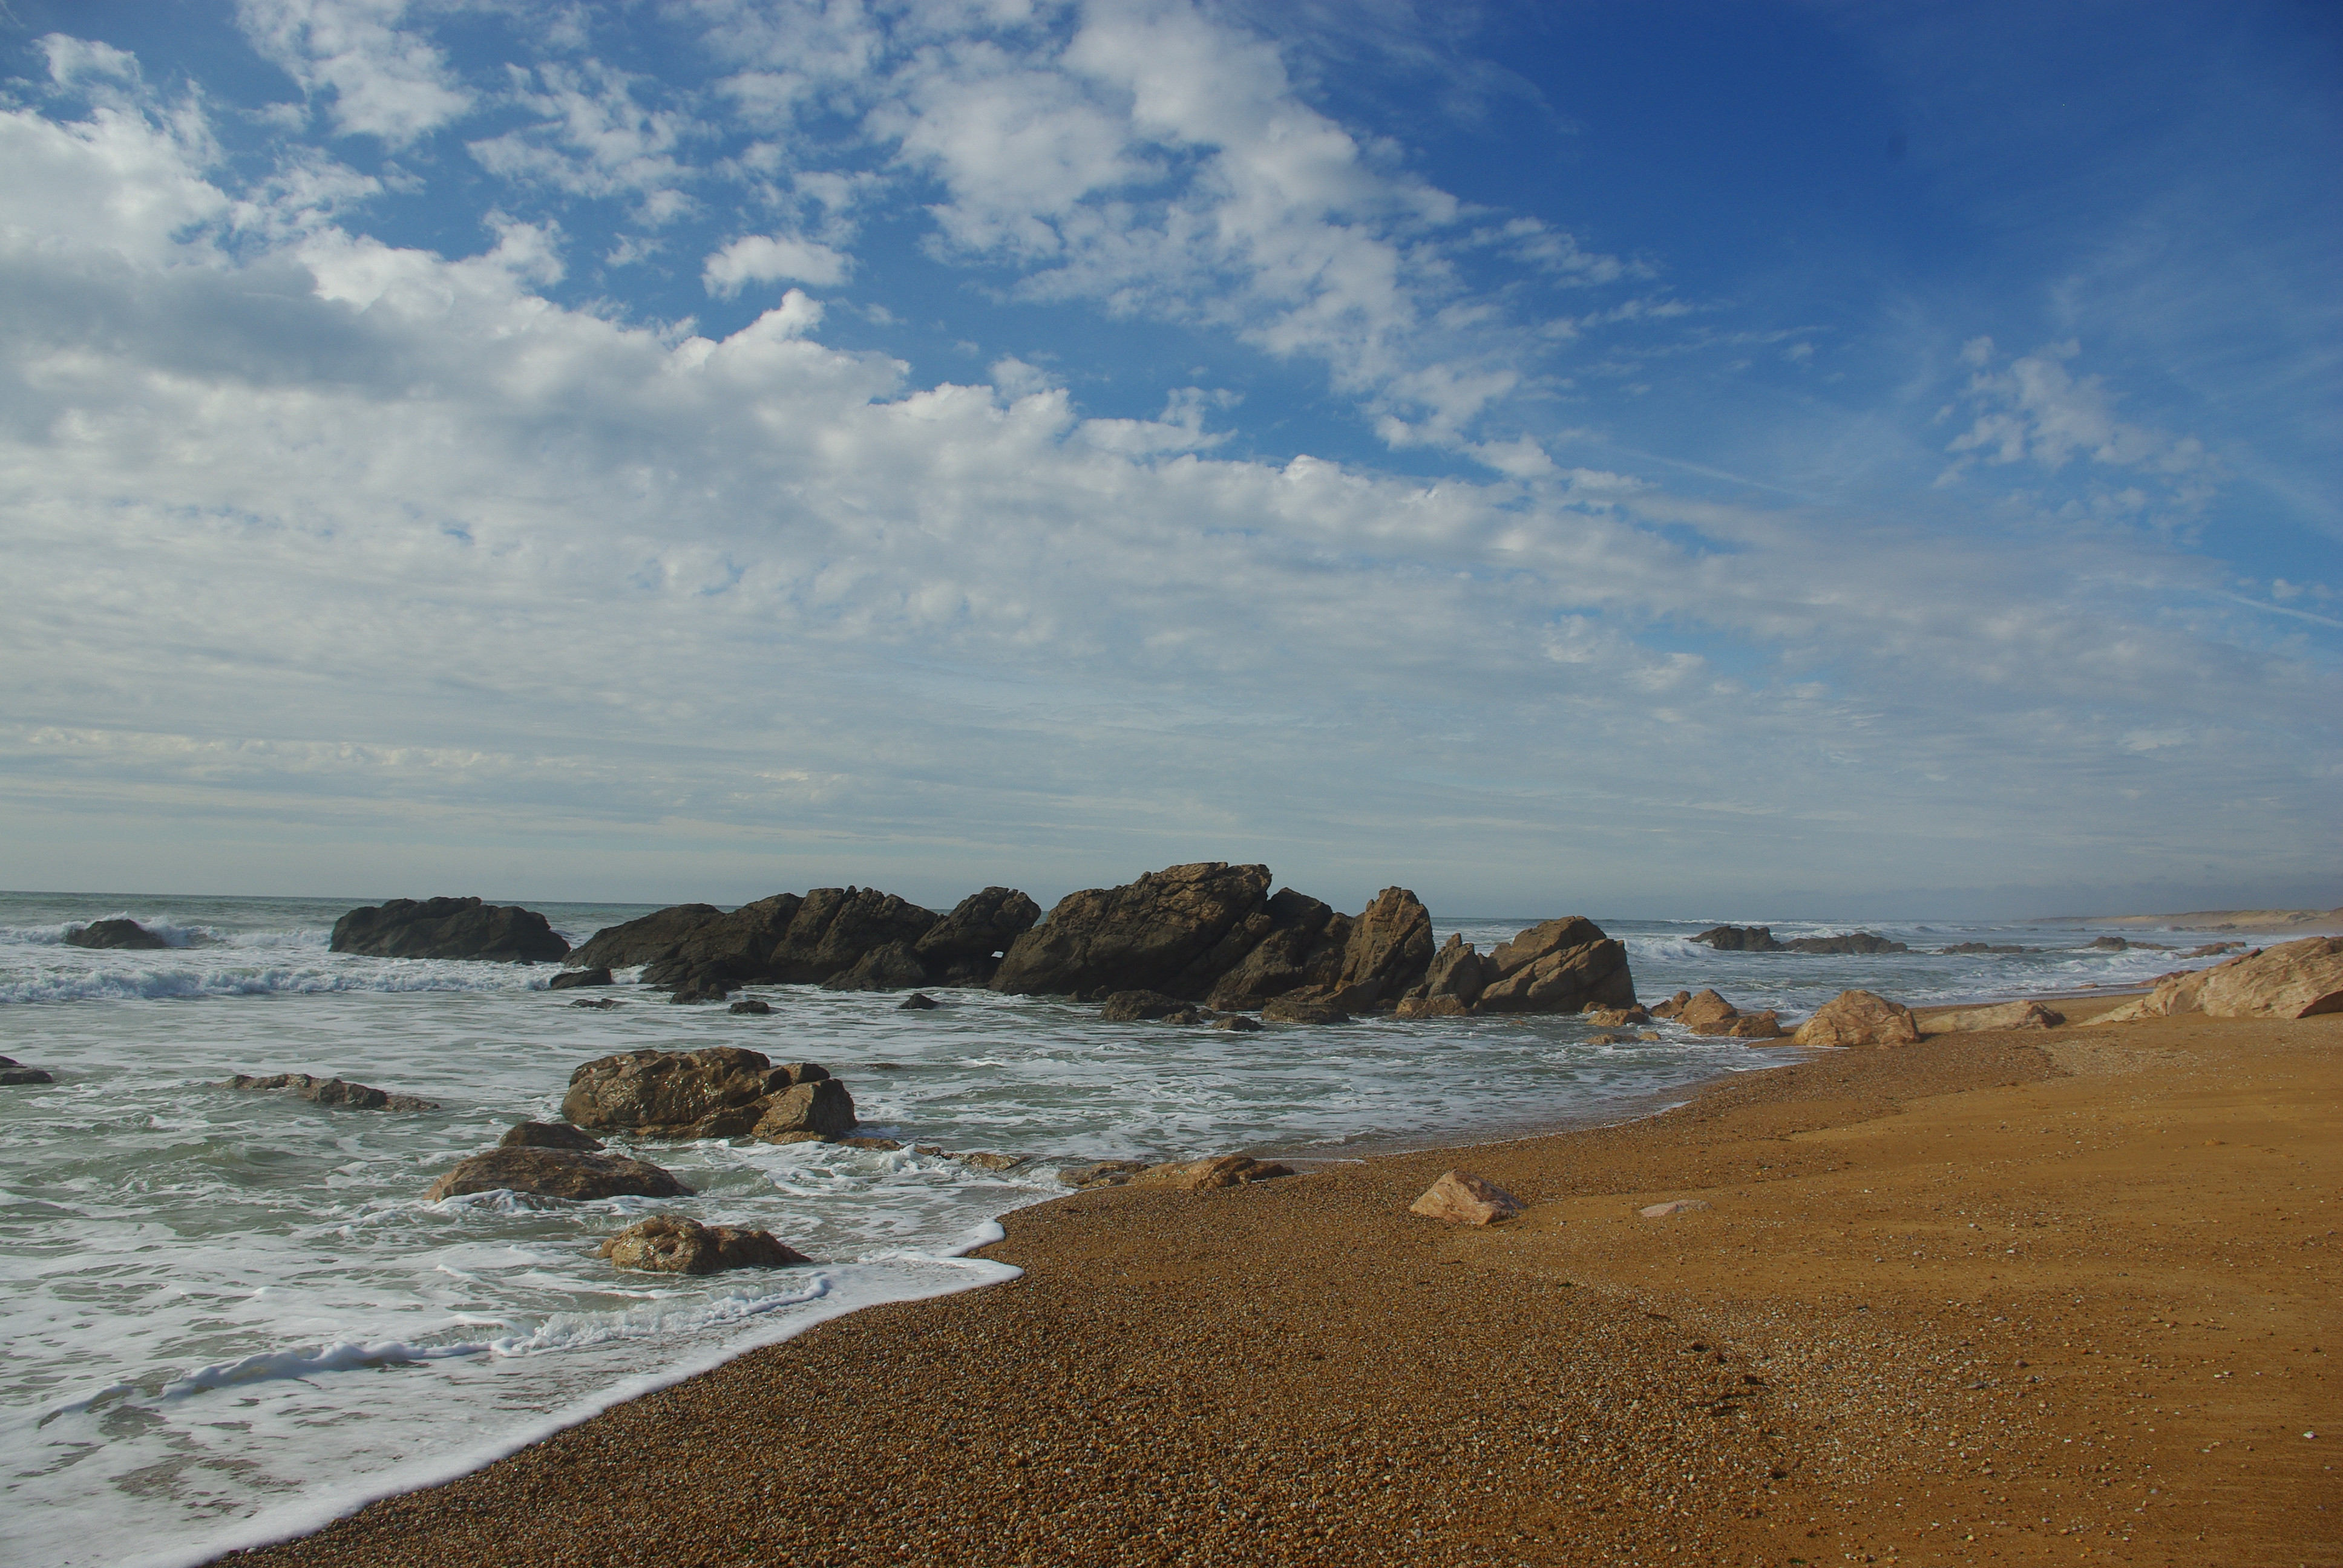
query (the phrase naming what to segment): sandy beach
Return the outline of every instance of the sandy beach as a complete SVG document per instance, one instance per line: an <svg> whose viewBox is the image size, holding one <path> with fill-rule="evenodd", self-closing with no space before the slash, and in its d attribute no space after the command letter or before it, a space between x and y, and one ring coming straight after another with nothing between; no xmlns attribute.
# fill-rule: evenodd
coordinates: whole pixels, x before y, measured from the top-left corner
<svg viewBox="0 0 2343 1568"><path fill-rule="evenodd" d="M2343 1016L2285 1022L2188 1017L2024 1034L1946 1035L1902 1049L1842 1050L1713 1085L1679 1110L1620 1127L1384 1158L1229 1191L1089 1191L1011 1215L992 1254L1027 1271L999 1288L859 1313L608 1412L451 1484L384 1501L307 1538L222 1560L251 1564L1217 1563L2091 1563L2278 1564L2343 1563L2343 1408L2335 1377ZM1406 1213L1407 1203L1451 1166L1498 1181L1530 1206L1517 1221L1454 1230ZM1689 1197L1712 1207L1654 1221L1642 1207Z"/></svg>

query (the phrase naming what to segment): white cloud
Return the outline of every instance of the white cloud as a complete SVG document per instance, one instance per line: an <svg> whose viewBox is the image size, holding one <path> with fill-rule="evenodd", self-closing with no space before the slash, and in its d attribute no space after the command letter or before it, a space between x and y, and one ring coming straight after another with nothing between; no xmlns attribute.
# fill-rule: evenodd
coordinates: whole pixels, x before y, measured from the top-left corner
<svg viewBox="0 0 2343 1568"><path fill-rule="evenodd" d="M699 176L678 153L692 126L689 117L678 110L648 108L635 96L642 80L591 61L580 65L545 63L528 72L515 71L511 102L541 116L536 126L468 144L473 157L491 174L587 198L632 196L635 220L655 226L670 222L692 209L693 201L684 187Z"/></svg>
<svg viewBox="0 0 2343 1568"><path fill-rule="evenodd" d="M444 53L421 32L402 25L410 8L406 0L238 0L238 20L257 51L287 72L310 98L329 97L334 125L344 134L374 136L395 146L408 144L465 114L474 97L458 80Z"/></svg>
<svg viewBox="0 0 2343 1568"><path fill-rule="evenodd" d="M2079 454L2107 466L2146 467L2174 476L2203 467L2207 458L2201 443L2118 420L2114 414L2115 397L2098 376L2075 377L2066 367L2081 351L2072 340L2017 357L2001 371L1991 371L1992 340L1980 337L1964 346L1963 362L1976 367L1966 392L1980 411L1969 428L1946 448L1956 455L1976 453L1986 462L2005 465L2029 459L2054 473Z"/></svg>
<svg viewBox="0 0 2343 1568"><path fill-rule="evenodd" d="M851 259L827 246L781 236L751 236L735 239L707 257L703 269L703 285L709 293L727 297L736 296L749 282L797 281L827 287L842 282L851 270Z"/></svg>

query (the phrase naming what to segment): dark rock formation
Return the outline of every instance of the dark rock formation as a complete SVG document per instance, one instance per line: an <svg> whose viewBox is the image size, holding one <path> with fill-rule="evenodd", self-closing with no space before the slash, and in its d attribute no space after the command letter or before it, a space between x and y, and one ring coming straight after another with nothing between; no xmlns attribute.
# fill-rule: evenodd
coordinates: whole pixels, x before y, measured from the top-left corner
<svg viewBox="0 0 2343 1568"><path fill-rule="evenodd" d="M1236 965L1258 939L1220 946L1251 915L1265 913L1271 875L1265 866L1204 862L1150 872L1126 887L1080 890L1059 901L1045 922L1019 937L1008 950L993 982L994 990L1011 994L1085 993L1123 990L1153 990L1185 998L1202 999L1217 978Z"/></svg>
<svg viewBox="0 0 2343 1568"><path fill-rule="evenodd" d="M1261 1009L1263 1019L1271 1021L1314 1025L1333 1025L1350 1021L1351 1014L1316 996L1308 994L1288 993L1272 999Z"/></svg>
<svg viewBox="0 0 2343 1568"><path fill-rule="evenodd" d="M1986 955L2014 956L2025 954L2028 950L2022 945L2007 944L1991 944L1980 942L1964 942L1936 950L1939 953L1946 955Z"/></svg>
<svg viewBox="0 0 2343 1568"><path fill-rule="evenodd" d="M1797 938L1781 945L1780 950L1809 954L1861 955L1909 952L1910 949L1905 943L1885 939L1875 933L1857 931L1821 937Z"/></svg>
<svg viewBox="0 0 2343 1568"><path fill-rule="evenodd" d="M968 897L920 937L915 945L916 957L931 970L941 970L960 960L991 959L1005 952L1013 942L1039 920L1041 911L1033 900L1021 890L1001 887L990 887Z"/></svg>
<svg viewBox="0 0 2343 1568"><path fill-rule="evenodd" d="M1194 1004L1159 992L1139 990L1111 992L1102 1002L1101 1016L1106 1021L1123 1022L1152 1020L1182 1024L1192 1024L1202 1020Z"/></svg>
<svg viewBox="0 0 2343 1568"><path fill-rule="evenodd" d="M867 952L849 969L828 978L822 983L825 989L835 990L902 990L929 983L929 972L915 953L912 944L900 940L888 942Z"/></svg>
<svg viewBox="0 0 2343 1568"><path fill-rule="evenodd" d="M1259 1021L1241 1013L1232 1013L1221 1014L1212 1020L1211 1027L1215 1030L1231 1032L1262 1032L1265 1027Z"/></svg>
<svg viewBox="0 0 2343 1568"><path fill-rule="evenodd" d="M857 1124L850 1095L824 1069L812 1064L775 1065L760 1053L739 1048L718 1047L683 1053L643 1050L597 1059L574 1070L561 1110L566 1120L582 1128L625 1131L658 1137L720 1138L749 1136L772 1141L789 1133L827 1137L848 1133Z"/></svg>
<svg viewBox="0 0 2343 1568"><path fill-rule="evenodd" d="M503 1147L468 1158L433 1183L424 1196L427 1202L475 1192L507 1190L540 1196L584 1201L623 1196L662 1198L691 1195L692 1190L663 1168L619 1154L560 1148L523 1146Z"/></svg>
<svg viewBox="0 0 2343 1568"><path fill-rule="evenodd" d="M1738 927L1727 924L1714 927L1694 935L1689 940L1706 944L1719 950L1769 952L1785 950L1766 926Z"/></svg>
<svg viewBox="0 0 2343 1568"><path fill-rule="evenodd" d="M898 1004L897 1010L935 1010L940 1005L932 998L920 992L914 992Z"/></svg>
<svg viewBox="0 0 2343 1568"><path fill-rule="evenodd" d="M616 999L600 998L598 999L578 999L571 1000L568 1005L572 1008L606 1010L624 1006L623 1002Z"/></svg>
<svg viewBox="0 0 2343 1568"><path fill-rule="evenodd" d="M726 1226L708 1226L682 1216L669 1214L651 1216L603 1241L597 1253L621 1269L699 1275L734 1269L801 1266L812 1261L766 1231Z"/></svg>
<svg viewBox="0 0 2343 1568"><path fill-rule="evenodd" d="M690 1004L722 1000L741 983L739 980L719 975L700 974L688 976L677 981L669 997L670 1004Z"/></svg>
<svg viewBox="0 0 2343 1568"><path fill-rule="evenodd" d="M725 913L710 904L695 903L668 908L614 927L604 928L569 954L571 964L582 967L624 968L637 966L662 957L708 922L723 919Z"/></svg>
<svg viewBox="0 0 2343 1568"><path fill-rule="evenodd" d="M126 918L103 920L69 929L63 939L66 945L87 949L119 950L162 950L171 946L166 940Z"/></svg>
<svg viewBox="0 0 2343 1568"><path fill-rule="evenodd" d="M478 898L436 898L426 900L399 900L351 910L335 922L329 945L332 951L381 957L530 962L559 961L570 951L567 942L551 930L543 915L515 906L487 906Z"/></svg>
<svg viewBox="0 0 2343 1568"><path fill-rule="evenodd" d="M614 983L609 967L597 967L588 969L571 969L554 975L548 981L548 990L561 990L608 986Z"/></svg>
<svg viewBox="0 0 2343 1568"><path fill-rule="evenodd" d="M54 1077L45 1070L25 1066L10 1057L0 1055L0 1086L29 1085L54 1082Z"/></svg>
<svg viewBox="0 0 2343 1568"><path fill-rule="evenodd" d="M728 1010L730 1013L738 1015L760 1016L772 1014L773 1010L770 1003L761 999L750 998L732 1001Z"/></svg>
<svg viewBox="0 0 2343 1568"><path fill-rule="evenodd" d="M1351 920L1317 900L1285 888L1224 933L1208 964L1222 957L1232 960L1219 973L1204 1000L1215 1010L1257 1009L1272 997L1301 990L1327 990L1338 981L1351 933Z"/></svg>
<svg viewBox="0 0 2343 1568"><path fill-rule="evenodd" d="M980 956L956 957L958 950L985 941L1018 920L1017 901L1032 904L1012 890L990 890L963 902L954 916L966 915L938 949L934 965L919 956L919 942L941 923L933 913L879 890L850 888L772 896L726 913L706 904L678 906L597 933L574 956L578 965L640 966L643 984L677 991L679 1000L714 1000L747 983L828 983L839 989L899 989L946 980L966 984L970 965L979 983L991 973L990 947Z"/></svg>
<svg viewBox="0 0 2343 1568"><path fill-rule="evenodd" d="M590 1152L602 1151L605 1146L585 1131L567 1122L522 1121L515 1124L499 1141L499 1148L552 1148Z"/></svg>
<svg viewBox="0 0 2343 1568"><path fill-rule="evenodd" d="M299 1099L323 1105L399 1111L431 1111L440 1109L437 1102L333 1078L317 1078L307 1073L289 1073L258 1077L237 1073L220 1086L244 1090L292 1090Z"/></svg>
<svg viewBox="0 0 2343 1568"><path fill-rule="evenodd" d="M1530 928L1488 954L1483 963L1484 983L1473 1009L1483 1013L1517 1011L1576 1012L1590 1003L1615 1007L1634 1006L1635 1000L1624 948L1584 917L1564 917Z"/></svg>

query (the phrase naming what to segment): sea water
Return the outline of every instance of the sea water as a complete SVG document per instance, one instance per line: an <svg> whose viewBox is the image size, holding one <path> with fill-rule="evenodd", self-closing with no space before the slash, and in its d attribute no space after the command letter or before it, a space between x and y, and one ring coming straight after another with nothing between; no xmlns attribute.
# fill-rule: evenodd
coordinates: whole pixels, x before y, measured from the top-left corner
<svg viewBox="0 0 2343 1568"><path fill-rule="evenodd" d="M327 951L329 926L353 901L0 894L0 1053L52 1071L55 1083L0 1089L0 1563L193 1564L228 1548L312 1527L366 1499L458 1474L584 1415L865 1304L950 1292L1013 1277L1013 1268L961 1254L1000 1235L997 1216L1063 1191L1057 1171L1101 1157L1165 1160L1243 1150L1326 1161L1406 1144L1467 1141L1652 1110L1701 1080L1792 1059L1796 1051L1658 1030L1658 1040L1604 1040L1574 1018L1388 1020L1237 1034L1153 1023L1106 1024L1092 1005L946 990L938 1010L901 1012L894 996L759 986L770 1016L676 1005L636 987L548 992L547 967L357 958ZM918 1151L720 1142L611 1144L668 1166L697 1191L691 1199L569 1203L490 1193L426 1203L430 1181L522 1119L553 1119L573 1067L618 1050L720 1044L823 1064L847 1083L869 1134L1033 1158L1004 1173ZM1626 945L1643 998L1714 984L1737 1005L1800 1014L1853 985L1921 1005L2139 982L2172 966L2168 951L2090 950L2091 930L1896 924L1868 927L1926 950L1973 940L2026 945L2026 956L1722 954L1686 940L1703 922L1603 921ZM647 1212L771 1230L817 1264L697 1278L621 1273L595 1255L596 1242ZM337 1076L440 1102L433 1113L367 1112L221 1086L232 1073ZM73 923L131 917L172 942L162 951L87 951L62 942ZM548 905L548 919L573 943L642 908ZM1532 919L1436 920L1487 950ZM1850 928L1775 923L1777 938ZM571 1006L582 994L618 999L608 1010Z"/></svg>

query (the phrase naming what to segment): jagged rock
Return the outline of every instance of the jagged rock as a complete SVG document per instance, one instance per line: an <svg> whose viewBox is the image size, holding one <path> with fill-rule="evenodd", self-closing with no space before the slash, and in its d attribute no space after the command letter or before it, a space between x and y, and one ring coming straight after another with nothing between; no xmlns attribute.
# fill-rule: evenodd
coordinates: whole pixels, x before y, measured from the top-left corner
<svg viewBox="0 0 2343 1568"><path fill-rule="evenodd" d="M1061 1170L1058 1177L1062 1183L1079 1189L1125 1184L1141 1172L1150 1168L1145 1162L1137 1161L1102 1161Z"/></svg>
<svg viewBox="0 0 2343 1568"><path fill-rule="evenodd" d="M898 1004L897 1010L926 1010L937 1009L940 1005L935 999L920 992L914 992Z"/></svg>
<svg viewBox="0 0 2343 1568"><path fill-rule="evenodd" d="M1360 915L1351 920L1341 966L1327 999L1332 1005L1349 1010L1367 1010L1387 1002L1393 1004L1426 977L1433 954L1431 919L1425 908L1410 890L1392 886L1382 890Z"/></svg>
<svg viewBox="0 0 2343 1568"><path fill-rule="evenodd" d="M1857 931L1837 935L1794 939L1780 945L1780 950L1811 954L1859 955L1909 952L1908 945L1868 932Z"/></svg>
<svg viewBox="0 0 2343 1568"><path fill-rule="evenodd" d="M1250 915L1265 912L1270 873L1264 866L1204 862L1150 872L1126 887L1080 890L1059 901L1043 923L1015 939L993 981L993 990L1012 994L1051 994L1146 990L1199 998L1244 955L1242 950L1215 953L1215 946Z"/></svg>
<svg viewBox="0 0 2343 1568"><path fill-rule="evenodd" d="M2066 1021L2064 1015L2036 1001L2018 1000L1990 1007L1936 1013L1921 1021L1921 1027L1926 1033L2021 1030L2039 1030L2061 1026Z"/></svg>
<svg viewBox="0 0 2343 1568"><path fill-rule="evenodd" d="M929 983L930 975L909 942L895 940L866 952L851 968L830 977L822 982L824 989L835 990L900 990Z"/></svg>
<svg viewBox="0 0 2343 1568"><path fill-rule="evenodd" d="M1693 993L1686 990L1680 990L1670 998L1650 1006L1648 1010L1654 1018L1674 1021L1692 999Z"/></svg>
<svg viewBox="0 0 2343 1568"><path fill-rule="evenodd" d="M606 1146L580 1129L567 1122L544 1122L525 1121L513 1125L499 1141L499 1148L527 1147L561 1149L589 1152L602 1151Z"/></svg>
<svg viewBox="0 0 2343 1568"><path fill-rule="evenodd" d="M1262 1032L1264 1027L1260 1021L1240 1013L1226 1013L1213 1019L1210 1026L1216 1030L1232 1032Z"/></svg>
<svg viewBox="0 0 2343 1568"><path fill-rule="evenodd" d="M769 961L767 977L786 982L816 983L854 969L866 954L897 942L908 949L933 928L939 919L932 912L877 889L813 889L804 899ZM924 984L923 977L907 983Z"/></svg>
<svg viewBox="0 0 2343 1568"><path fill-rule="evenodd" d="M1971 941L1951 945L1936 950L1943 955L1986 955L2016 956L2025 954L2028 950L2020 944L1994 944Z"/></svg>
<svg viewBox="0 0 2343 1568"><path fill-rule="evenodd" d="M2343 936L2307 938L2246 953L2204 970L2179 973L2161 980L2149 995L2089 1021L2104 1024L2138 1018L2199 1012L2212 1016L2297 1019L2343 1011Z"/></svg>
<svg viewBox="0 0 2343 1568"><path fill-rule="evenodd" d="M625 1004L616 999L601 998L603 999L578 999L571 1000L568 1005L572 1008L590 1009L603 1010L618 1008Z"/></svg>
<svg viewBox="0 0 2343 1568"><path fill-rule="evenodd" d="M54 1077L45 1070L26 1066L7 1056L0 1055L0 1086L29 1085L54 1082Z"/></svg>
<svg viewBox="0 0 2343 1568"><path fill-rule="evenodd" d="M527 1146L498 1149L468 1158L433 1183L424 1195L427 1202L481 1191L507 1190L540 1196L583 1201L626 1196L661 1198L691 1195L691 1190L671 1173L649 1162L610 1152Z"/></svg>
<svg viewBox="0 0 2343 1568"><path fill-rule="evenodd" d="M1586 1022L1601 1027L1615 1027L1644 1024L1651 1020L1652 1014L1639 1004L1621 1008L1591 1004L1581 1010L1581 1017Z"/></svg>
<svg viewBox="0 0 2343 1568"><path fill-rule="evenodd" d="M2219 941L2202 945L2181 955L2185 959L2209 957L2246 950L2248 944L2239 941Z"/></svg>
<svg viewBox="0 0 2343 1568"><path fill-rule="evenodd" d="M1231 1154L1189 1161L1174 1162L1147 1167L1131 1175L1128 1183L1134 1186L1166 1187L1190 1191L1218 1190L1293 1175L1292 1169L1281 1163L1263 1161L1251 1156Z"/></svg>
<svg viewBox="0 0 2343 1568"><path fill-rule="evenodd" d="M1100 1017L1105 1021L1124 1022L1154 1020L1181 1023L1193 1023L1201 1020L1196 1007L1186 1001L1151 990L1133 990L1114 992L1104 998Z"/></svg>
<svg viewBox="0 0 2343 1568"><path fill-rule="evenodd" d="M899 1141L875 1136L847 1136L828 1140L840 1146L875 1151L897 1151L904 1147Z"/></svg>
<svg viewBox="0 0 2343 1568"><path fill-rule="evenodd" d="M809 1064L774 1065L761 1053L737 1047L716 1047L681 1053L642 1050L596 1059L574 1070L561 1110L568 1122L588 1129L626 1131L658 1137L724 1138L804 1131L829 1137L850 1131L855 1124L850 1097L821 1068Z"/></svg>
<svg viewBox="0 0 2343 1568"><path fill-rule="evenodd" d="M1236 1010L1258 1008L1272 997L1299 990L1326 990L1338 981L1353 923L1323 902L1284 888L1267 900L1266 905L1231 928L1197 968L1219 972L1205 1000L1215 1009Z"/></svg>
<svg viewBox="0 0 2343 1568"><path fill-rule="evenodd" d="M1796 1044L1813 1046L1865 1046L1914 1043L1921 1038L1918 1027L1909 1009L1862 990L1847 990L1815 1012L1795 1033Z"/></svg>
<svg viewBox="0 0 2343 1568"><path fill-rule="evenodd" d="M258 1077L237 1073L221 1086L243 1090L292 1090L299 1099L323 1105L398 1111L431 1111L440 1109L437 1102L333 1078L319 1078L305 1073L289 1073Z"/></svg>
<svg viewBox="0 0 2343 1568"><path fill-rule="evenodd" d="M1001 1172L1020 1167L1029 1162L1028 1158L1003 1153L980 1151L947 1154L943 1157L990 1172Z"/></svg>
<svg viewBox="0 0 2343 1568"><path fill-rule="evenodd" d="M1458 1016L1469 1012L1480 995L1489 970L1484 958L1458 934L1453 934L1429 961L1423 979L1403 995L1397 1009L1402 1017Z"/></svg>
<svg viewBox="0 0 2343 1568"><path fill-rule="evenodd" d="M1519 1201L1504 1190L1475 1175L1453 1169L1444 1173L1410 1206L1410 1212L1446 1222L1483 1226L1517 1217L1523 1208Z"/></svg>
<svg viewBox="0 0 2343 1568"><path fill-rule="evenodd" d="M1350 1014L1316 995L1300 995L1287 993L1271 999L1262 1009L1262 1017L1269 1021L1324 1026L1350 1022Z"/></svg>
<svg viewBox="0 0 2343 1568"><path fill-rule="evenodd" d="M608 986L614 983L611 970L606 966L588 969L572 969L558 973L549 979L548 989L554 990L582 988Z"/></svg>
<svg viewBox="0 0 2343 1568"><path fill-rule="evenodd" d="M772 1014L773 1010L769 1002L759 998L749 998L731 1001L728 1010L730 1014L752 1016L764 1016Z"/></svg>
<svg viewBox="0 0 2343 1568"><path fill-rule="evenodd" d="M1704 990L1695 994L1678 993L1682 1000L1674 1000L1652 1010L1654 1015L1670 1018L1694 1033L1705 1036L1768 1040L1781 1036L1777 1015L1770 1010L1755 1014L1745 1014L1713 990Z"/></svg>
<svg viewBox="0 0 2343 1568"><path fill-rule="evenodd" d="M938 922L933 913L879 890L850 888L770 896L728 912L702 904L677 906L597 933L572 958L578 965L642 966L642 981L699 1000L720 997L746 983L814 983L850 972L874 949L916 942Z"/></svg>
<svg viewBox="0 0 2343 1568"><path fill-rule="evenodd" d="M65 944L84 949L146 950L167 949L170 943L128 918L117 918L99 920L69 929L63 938Z"/></svg>
<svg viewBox="0 0 2343 1568"><path fill-rule="evenodd" d="M725 920L725 912L711 904L695 903L667 908L614 927L601 929L569 955L571 964L580 967L626 968L648 963L669 953L711 922Z"/></svg>
<svg viewBox="0 0 2343 1568"><path fill-rule="evenodd" d="M1041 917L1040 908L1028 895L1017 890L994 886L968 896L919 938L914 948L920 961L932 969L968 960L990 960L996 954L1004 953L1018 937L1032 928Z"/></svg>
<svg viewBox="0 0 2343 1568"><path fill-rule="evenodd" d="M1766 926L1740 927L1725 924L1710 928L1688 939L1723 951L1774 952L1784 950Z"/></svg>
<svg viewBox="0 0 2343 1568"><path fill-rule="evenodd" d="M1632 1007L1635 1000L1624 947L1584 917L1564 917L1527 929L1487 956L1483 965L1484 985L1474 1005L1478 1012L1551 1011L1577 1012L1590 1002L1607 1006Z"/></svg>
<svg viewBox="0 0 2343 1568"><path fill-rule="evenodd" d="M621 1269L699 1275L735 1269L802 1266L812 1261L765 1231L702 1224L680 1215L653 1215L603 1241L597 1253Z"/></svg>
<svg viewBox="0 0 2343 1568"><path fill-rule="evenodd" d="M675 1004L692 1004L723 1000L742 983L735 979L715 974L699 974L682 979L675 984L669 1001Z"/></svg>
<svg viewBox="0 0 2343 1568"><path fill-rule="evenodd" d="M552 930L544 915L515 906L488 906L478 897L398 900L350 910L337 920L331 934L329 950L379 957L530 962L561 960L569 951L568 943Z"/></svg>

